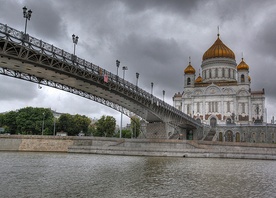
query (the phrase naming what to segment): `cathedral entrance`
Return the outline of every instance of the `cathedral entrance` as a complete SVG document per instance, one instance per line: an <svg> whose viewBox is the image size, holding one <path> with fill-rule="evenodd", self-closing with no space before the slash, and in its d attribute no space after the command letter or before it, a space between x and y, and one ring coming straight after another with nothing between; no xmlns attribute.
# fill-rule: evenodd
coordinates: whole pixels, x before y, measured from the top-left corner
<svg viewBox="0 0 276 198"><path fill-rule="evenodd" d="M213 118L210 119L210 126L213 128L215 128L217 124L217 119L213 117Z"/></svg>
<svg viewBox="0 0 276 198"><path fill-rule="evenodd" d="M193 140L193 131L192 130L188 130L187 133L187 140Z"/></svg>
<svg viewBox="0 0 276 198"><path fill-rule="evenodd" d="M233 142L233 132L229 130L229 132L228 130L225 134L225 141L229 142Z"/></svg>

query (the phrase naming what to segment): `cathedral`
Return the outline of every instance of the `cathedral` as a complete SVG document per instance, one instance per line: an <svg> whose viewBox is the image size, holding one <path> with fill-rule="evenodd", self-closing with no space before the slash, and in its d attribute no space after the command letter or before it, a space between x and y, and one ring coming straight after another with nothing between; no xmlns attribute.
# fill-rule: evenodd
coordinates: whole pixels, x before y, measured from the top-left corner
<svg viewBox="0 0 276 198"><path fill-rule="evenodd" d="M202 123L208 125L212 128L217 129L217 138L223 141L234 141L233 138L237 141L242 141L241 133L242 129L236 127L241 126L258 126L266 124L265 93L264 89L260 90L251 90L251 79L249 74L250 66L246 64L246 63L243 57L237 65L235 57L235 53L221 41L219 33L216 40L212 46L203 54L201 68L201 72L196 75L196 71L189 60L189 66L184 69L184 89L182 93L180 91L173 96L173 103L174 107L182 111ZM219 126L232 126L232 128L219 128ZM243 141L248 141L246 137L247 134L244 133ZM251 141L255 141L253 137L249 140ZM233 126L235 126L235 130L233 131Z"/></svg>

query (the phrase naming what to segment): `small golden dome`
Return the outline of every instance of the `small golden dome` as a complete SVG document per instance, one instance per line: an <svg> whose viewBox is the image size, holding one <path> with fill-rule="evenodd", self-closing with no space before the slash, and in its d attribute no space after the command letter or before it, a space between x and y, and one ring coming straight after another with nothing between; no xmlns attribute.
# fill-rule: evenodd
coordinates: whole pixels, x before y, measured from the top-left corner
<svg viewBox="0 0 276 198"><path fill-rule="evenodd" d="M202 60L203 58L203 61L207 59L214 58L223 57L228 58L235 59L235 55L233 51L224 44L220 39L218 33L218 37L217 39L214 43L204 54Z"/></svg>
<svg viewBox="0 0 276 198"><path fill-rule="evenodd" d="M202 77L199 75L195 81L197 83L203 82L202 81Z"/></svg>
<svg viewBox="0 0 276 198"><path fill-rule="evenodd" d="M237 67L237 70L249 70L249 66L243 61L243 57L242 60Z"/></svg>
<svg viewBox="0 0 276 198"><path fill-rule="evenodd" d="M189 61L189 64L184 71L185 74L195 74L196 71L195 70Z"/></svg>
<svg viewBox="0 0 276 198"><path fill-rule="evenodd" d="M249 82L251 82L251 77L249 75L248 78Z"/></svg>

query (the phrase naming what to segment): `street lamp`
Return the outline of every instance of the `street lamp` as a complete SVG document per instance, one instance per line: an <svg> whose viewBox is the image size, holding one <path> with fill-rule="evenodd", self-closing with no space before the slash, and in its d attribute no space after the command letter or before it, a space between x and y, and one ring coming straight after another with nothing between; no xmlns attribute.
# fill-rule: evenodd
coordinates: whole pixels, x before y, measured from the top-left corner
<svg viewBox="0 0 276 198"><path fill-rule="evenodd" d="M123 114L121 111L121 118L120 131L120 139L122 136L122 122L123 118ZM123 81L125 77L125 71L129 69L128 68L127 66L123 66L122 68L123 72Z"/></svg>
<svg viewBox="0 0 276 198"><path fill-rule="evenodd" d="M29 9L27 12L27 7L25 6L21 9L23 9L23 18L26 18L25 25L25 30L24 34L26 35L27 25L27 20L30 20L32 13L33 12Z"/></svg>
<svg viewBox="0 0 276 198"><path fill-rule="evenodd" d="M163 90L163 101L164 103L165 91L165 90Z"/></svg>
<svg viewBox="0 0 276 198"><path fill-rule="evenodd" d="M42 130L42 134L43 136L44 126L44 122L45 116L45 112L43 112L43 117Z"/></svg>
<svg viewBox="0 0 276 198"><path fill-rule="evenodd" d="M118 60L116 60L117 72L117 77L118 75L118 70L120 65L120 61Z"/></svg>
<svg viewBox="0 0 276 198"><path fill-rule="evenodd" d="M123 81L125 77L125 71L129 69L128 68L127 66L123 66L122 68L123 72Z"/></svg>
<svg viewBox="0 0 276 198"><path fill-rule="evenodd" d="M153 87L154 83L152 81L151 83L151 95L153 95Z"/></svg>
<svg viewBox="0 0 276 198"><path fill-rule="evenodd" d="M138 85L139 73L136 73L136 87L138 87Z"/></svg>
<svg viewBox="0 0 276 198"><path fill-rule="evenodd" d="M78 42L79 37L74 35L73 33L72 38L74 45L74 57L75 55L75 49Z"/></svg>

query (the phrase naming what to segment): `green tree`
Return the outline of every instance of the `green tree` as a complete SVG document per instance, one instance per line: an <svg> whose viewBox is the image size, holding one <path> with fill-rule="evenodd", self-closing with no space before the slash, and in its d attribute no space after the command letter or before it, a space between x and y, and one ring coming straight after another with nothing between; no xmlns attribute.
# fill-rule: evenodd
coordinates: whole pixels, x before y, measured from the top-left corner
<svg viewBox="0 0 276 198"><path fill-rule="evenodd" d="M17 129L17 132L22 134L41 135L43 129L43 135L48 135L53 134L53 114L51 110L52 109L44 108L39 108L28 107L20 109L17 113L16 120Z"/></svg>
<svg viewBox="0 0 276 198"><path fill-rule="evenodd" d="M131 129L133 134L133 138L136 138L140 135L141 131L141 125L140 121L141 121L139 117L135 116L132 116L131 119Z"/></svg>
<svg viewBox="0 0 276 198"><path fill-rule="evenodd" d="M9 112L1 115L3 116L2 119L2 126L5 126L5 132L12 134L16 134L17 130L16 120L17 114L17 112L15 111L11 111Z"/></svg>
<svg viewBox="0 0 276 198"><path fill-rule="evenodd" d="M74 135L73 130L74 132L73 125L73 119L72 115L68 114L62 114L59 118L57 122L57 131L61 131L69 133L67 134L69 135Z"/></svg>
<svg viewBox="0 0 276 198"><path fill-rule="evenodd" d="M94 136L109 137L113 137L115 132L116 123L116 119L114 117L110 116L102 116L96 123L96 130L95 134L93 134Z"/></svg>
<svg viewBox="0 0 276 198"><path fill-rule="evenodd" d="M57 122L57 131L62 131L67 132L69 136L75 136L82 132L86 134L88 133L88 127L91 121L87 116L82 115L78 115L62 114L59 118Z"/></svg>
<svg viewBox="0 0 276 198"><path fill-rule="evenodd" d="M74 130L79 133L80 132L82 132L86 134L88 131L88 126L90 125L91 121L87 116L76 114L78 115L73 116L73 120L75 127L74 127L75 129Z"/></svg>

